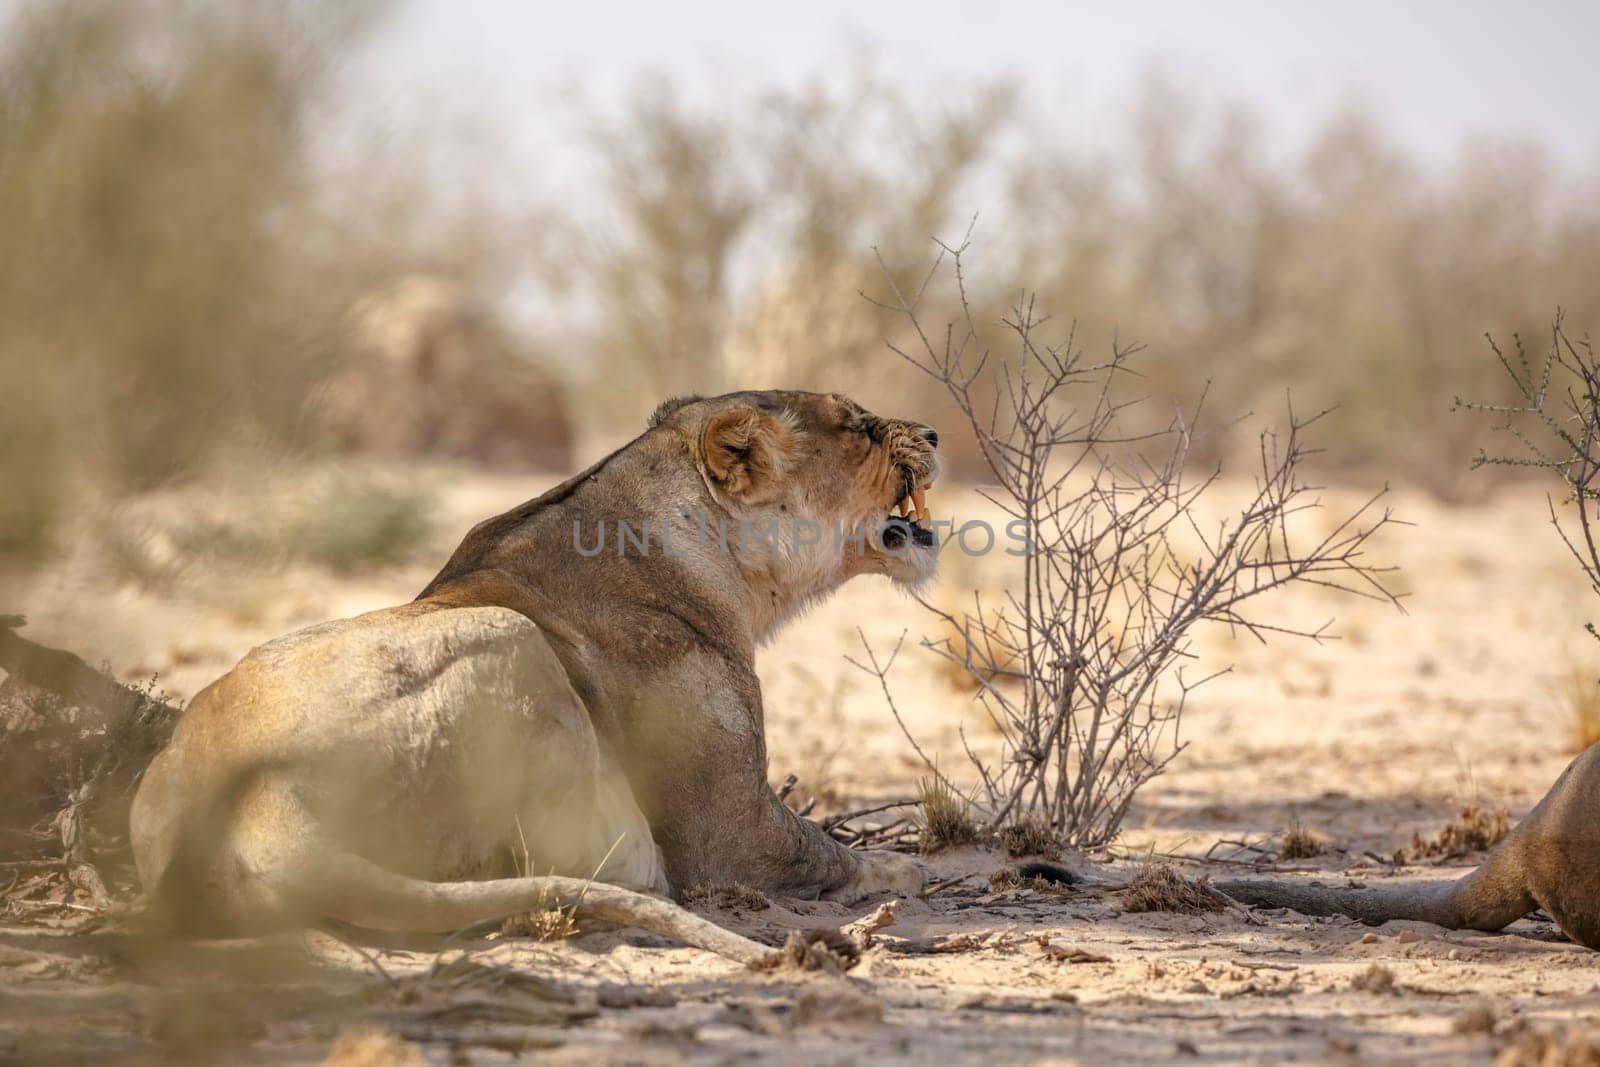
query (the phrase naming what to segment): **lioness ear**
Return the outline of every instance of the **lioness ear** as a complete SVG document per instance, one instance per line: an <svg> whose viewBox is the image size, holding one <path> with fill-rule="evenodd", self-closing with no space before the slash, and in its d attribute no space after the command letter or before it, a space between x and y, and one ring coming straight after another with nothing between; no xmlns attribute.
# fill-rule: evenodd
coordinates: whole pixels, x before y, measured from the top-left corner
<svg viewBox="0 0 1600 1067"><path fill-rule="evenodd" d="M707 473L722 489L732 494L747 495L763 492L775 485L781 476L789 450L793 431L776 417L752 407L740 406L719 412L708 419L702 432L701 451Z"/></svg>

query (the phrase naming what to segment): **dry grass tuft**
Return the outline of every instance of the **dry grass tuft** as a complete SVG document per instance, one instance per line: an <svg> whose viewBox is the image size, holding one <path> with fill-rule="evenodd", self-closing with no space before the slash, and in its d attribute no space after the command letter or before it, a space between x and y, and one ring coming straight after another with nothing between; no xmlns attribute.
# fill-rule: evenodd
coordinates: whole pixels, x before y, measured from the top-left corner
<svg viewBox="0 0 1600 1067"><path fill-rule="evenodd" d="M506 917L502 922L500 932L503 936L528 938L544 942L562 941L576 936L581 932L576 922L576 906L563 907L555 904L549 890L543 889L534 908L527 912ZM534 876L525 840L516 866L521 877ZM514 819L520 838L521 834L520 822Z"/></svg>
<svg viewBox="0 0 1600 1067"><path fill-rule="evenodd" d="M1363 972L1352 979L1351 988L1380 995L1394 992L1396 981L1394 973L1387 967L1378 963L1373 963Z"/></svg>
<svg viewBox="0 0 1600 1067"><path fill-rule="evenodd" d="M1140 867L1129 884L1123 899L1124 912L1176 912L1189 914L1222 910L1227 907L1227 899L1210 887L1204 879L1195 880L1184 877L1167 864L1146 863Z"/></svg>
<svg viewBox="0 0 1600 1067"><path fill-rule="evenodd" d="M1500 1010L1492 1000L1482 999L1469 1004L1452 1022L1452 1032L1459 1034L1494 1034L1500 1020Z"/></svg>
<svg viewBox="0 0 1600 1067"><path fill-rule="evenodd" d="M1059 858L1061 851L1061 842L1043 819L1030 815L1003 828L1000 833L1000 842L1007 855L1012 857L1039 856L1049 859Z"/></svg>
<svg viewBox="0 0 1600 1067"><path fill-rule="evenodd" d="M860 958L860 949L848 936L836 928L821 927L802 931L790 930L783 947L753 967L759 970L778 970L819 971L835 974L842 974L856 965Z"/></svg>
<svg viewBox="0 0 1600 1067"><path fill-rule="evenodd" d="M1005 892L1021 888L1023 881L1018 871L1013 867L999 867L990 873L987 880L994 892Z"/></svg>
<svg viewBox="0 0 1600 1067"><path fill-rule="evenodd" d="M528 938L536 941L551 942L569 939L578 935L580 931L575 918L575 908L550 906L507 917L501 924L500 932L503 936Z"/></svg>
<svg viewBox="0 0 1600 1067"><path fill-rule="evenodd" d="M427 1067L428 1060L419 1047L387 1030L369 1027L343 1033L334 1044L322 1067Z"/></svg>
<svg viewBox="0 0 1600 1067"><path fill-rule="evenodd" d="M684 894L682 903L689 907L709 907L727 910L741 910L758 911L767 909L772 905L764 892L737 882L729 883L703 883L690 888Z"/></svg>
<svg viewBox="0 0 1600 1067"><path fill-rule="evenodd" d="M1325 843L1321 836L1303 826L1298 819L1293 819L1284 833L1279 852L1280 859L1288 860L1309 858L1321 855L1325 850Z"/></svg>
<svg viewBox="0 0 1600 1067"><path fill-rule="evenodd" d="M508 936L520 936L543 942L553 942L569 939L578 935L580 930L575 920L573 910L569 908L553 908L548 910L528 913L522 916L509 917L502 925L502 931Z"/></svg>
<svg viewBox="0 0 1600 1067"><path fill-rule="evenodd" d="M1504 839L1509 832L1510 826L1508 810L1503 807L1490 811L1475 800L1469 804L1431 840L1424 840L1420 834L1413 834L1410 852L1415 857L1450 857L1488 850Z"/></svg>
<svg viewBox="0 0 1600 1067"><path fill-rule="evenodd" d="M919 784L919 794L922 817L920 851L925 855L977 842L981 836L979 828L971 813L969 800L959 794L940 778L924 778Z"/></svg>
<svg viewBox="0 0 1600 1067"><path fill-rule="evenodd" d="M1574 665L1564 675L1560 684L1561 697L1566 706L1570 723L1572 751L1580 752L1600 742L1600 682L1596 678L1594 672Z"/></svg>
<svg viewBox="0 0 1600 1067"><path fill-rule="evenodd" d="M1508 1035L1510 1040L1494 1059L1494 1067L1600 1067L1600 1041L1580 1027L1575 1026L1563 1031L1538 1029L1525 1024L1516 1028Z"/></svg>

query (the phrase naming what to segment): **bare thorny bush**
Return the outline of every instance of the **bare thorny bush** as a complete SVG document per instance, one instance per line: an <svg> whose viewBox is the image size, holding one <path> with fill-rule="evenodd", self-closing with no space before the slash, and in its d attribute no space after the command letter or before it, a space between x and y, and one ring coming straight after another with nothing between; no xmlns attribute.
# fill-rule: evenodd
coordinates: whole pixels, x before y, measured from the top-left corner
<svg viewBox="0 0 1600 1067"><path fill-rule="evenodd" d="M1492 466L1532 467L1553 472L1566 487L1564 496L1548 495L1549 519L1596 594L1600 594L1600 362L1589 337L1574 340L1566 333L1563 314L1559 310L1551 327L1549 344L1536 367L1530 360L1521 335L1513 335L1515 363L1491 336L1487 342L1516 389L1520 402L1509 404L1476 403L1456 398L1456 408L1504 417L1498 429L1514 438L1522 455L1492 455L1481 449L1473 461L1473 468ZM1599 640L1600 633L1592 622L1585 627ZM1575 515L1564 522L1562 511L1569 508Z"/></svg>
<svg viewBox="0 0 1600 1067"><path fill-rule="evenodd" d="M1186 744L1179 732L1189 695L1216 673L1198 673L1192 639L1199 623L1223 623L1263 640L1273 632L1322 640L1327 630L1264 622L1254 611L1263 595L1294 585L1313 585L1395 602L1365 550L1378 530L1396 521L1374 496L1316 536L1304 536L1295 517L1322 505L1301 470L1309 454L1304 432L1321 416L1298 418L1290 407L1288 428L1260 434L1258 471L1249 501L1213 526L1202 521L1197 505L1218 483L1220 467L1196 478L1186 469L1199 405L1150 430L1135 429L1126 387L1138 346L1116 345L1104 360L1090 360L1074 343L1071 329L1059 343L1043 339L1047 321L1026 298L1003 323L1009 353L1001 358L983 344L967 298L962 246L945 246L918 290L909 294L889 281L892 297L881 305L901 317L913 342L889 347L943 387L976 436L994 481L980 493L1029 535L1017 582L993 605L974 591L972 610L952 614L923 601L953 636L922 640L922 645L972 677L979 701L1002 738L999 761L980 757L962 731L962 744L980 780L978 802L992 830L1025 819L1042 820L1061 840L1079 847L1101 846L1114 838L1136 792L1165 769ZM943 270L952 273L960 303L957 321L938 331L928 328L928 289ZM863 639L866 657L855 665L876 676L900 726L937 778L945 778L905 726L886 678L900 645L883 657Z"/></svg>

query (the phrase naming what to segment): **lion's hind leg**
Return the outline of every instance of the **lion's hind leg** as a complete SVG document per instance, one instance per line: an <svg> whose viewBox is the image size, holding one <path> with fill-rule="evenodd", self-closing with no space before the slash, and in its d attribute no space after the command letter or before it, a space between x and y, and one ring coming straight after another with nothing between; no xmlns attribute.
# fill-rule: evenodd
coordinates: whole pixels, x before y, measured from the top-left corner
<svg viewBox="0 0 1600 1067"><path fill-rule="evenodd" d="M494 879L483 881L432 881L399 875L341 848L336 842L303 838L305 847L297 859L266 880L288 913L317 916L368 929L413 932L446 933L543 907L573 907L582 915L641 929L748 964L764 959L769 949L699 917L669 901L616 886L571 877L543 876Z"/></svg>
<svg viewBox="0 0 1600 1067"><path fill-rule="evenodd" d="M350 851L323 830L290 781L266 779L242 791L227 828L203 851L186 842L158 886L164 912L187 916L190 932L220 936L258 933L330 920L368 929L420 933L448 933L540 907L573 906L583 915L643 929L747 964L767 955L765 947L691 914L671 902L615 886L569 877L524 877L474 881L433 881L409 877L382 867Z"/></svg>
<svg viewBox="0 0 1600 1067"><path fill-rule="evenodd" d="M483 881L433 882L397 875L348 852L322 856L314 889L322 912L329 918L364 928L419 932L449 932L546 906L572 907L585 916L646 930L747 964L765 959L768 948L694 915L669 901L612 885L561 876L518 877Z"/></svg>
<svg viewBox="0 0 1600 1067"><path fill-rule="evenodd" d="M176 933L191 936L247 936L296 927L317 919L313 894L306 892L312 856L321 835L317 824L288 783L265 774L241 776L208 794L209 803L174 812L171 800L155 787L170 785L172 767L154 767L138 800L150 814L135 819L136 844L164 855L164 864L152 880L144 868L157 857L146 857L141 864L156 920ZM137 831L143 826L150 840L146 842ZM154 810L163 807L160 820Z"/></svg>

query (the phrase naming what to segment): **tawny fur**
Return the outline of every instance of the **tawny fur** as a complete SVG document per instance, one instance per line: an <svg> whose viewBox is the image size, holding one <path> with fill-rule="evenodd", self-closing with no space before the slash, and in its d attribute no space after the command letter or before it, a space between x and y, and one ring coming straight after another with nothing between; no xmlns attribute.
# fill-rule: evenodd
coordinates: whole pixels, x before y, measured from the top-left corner
<svg viewBox="0 0 1600 1067"><path fill-rule="evenodd" d="M1396 919L1421 920L1452 929L1499 930L1541 907L1574 942L1600 950L1600 745L1594 745L1573 760L1546 795L1479 867L1458 880L1425 884L1378 885L1369 888L1327 887L1285 880L1240 880L1218 883L1217 888L1237 900L1254 905L1289 908L1311 915L1345 914L1373 924Z"/></svg>
<svg viewBox="0 0 1600 1067"><path fill-rule="evenodd" d="M138 869L159 913L197 933L234 933L333 918L373 929L447 931L543 905L567 903L744 960L761 948L651 896L703 883L741 883L770 893L844 899L921 890L923 873L908 856L853 852L787 809L768 787L763 710L753 651L783 623L852 576L874 573L911 585L931 575L937 549L890 552L874 541L812 544L792 531L800 520L829 529L879 521L911 485L932 482L938 468L926 427L872 415L841 396L762 391L664 403L642 436L560 487L474 528L415 603L303 630L257 649L193 700L169 746L150 767L134 803L130 828ZM695 538L705 527L777 524L784 533L770 542ZM647 551L617 543L618 524L649 532ZM601 552L578 552L574 533L609 532ZM583 887L590 876L622 886Z"/></svg>

